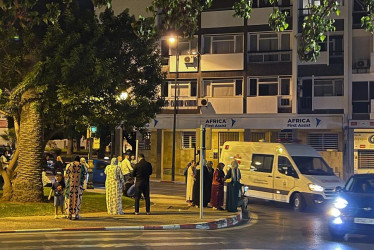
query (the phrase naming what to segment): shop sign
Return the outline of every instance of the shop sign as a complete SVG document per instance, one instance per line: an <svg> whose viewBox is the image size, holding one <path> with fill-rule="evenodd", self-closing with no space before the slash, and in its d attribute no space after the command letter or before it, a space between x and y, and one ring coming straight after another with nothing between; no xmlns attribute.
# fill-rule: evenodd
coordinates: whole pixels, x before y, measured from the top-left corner
<svg viewBox="0 0 374 250"><path fill-rule="evenodd" d="M226 118L207 118L209 119L205 119L205 123L203 125L207 128L232 128L236 121L234 119Z"/></svg>
<svg viewBox="0 0 374 250"><path fill-rule="evenodd" d="M316 118L314 123L312 123L313 119L309 118L289 118L287 122L287 128L316 128L320 125L321 121L320 119Z"/></svg>
<svg viewBox="0 0 374 250"><path fill-rule="evenodd" d="M374 134L372 133L355 133L354 136L354 148L357 149L374 149Z"/></svg>

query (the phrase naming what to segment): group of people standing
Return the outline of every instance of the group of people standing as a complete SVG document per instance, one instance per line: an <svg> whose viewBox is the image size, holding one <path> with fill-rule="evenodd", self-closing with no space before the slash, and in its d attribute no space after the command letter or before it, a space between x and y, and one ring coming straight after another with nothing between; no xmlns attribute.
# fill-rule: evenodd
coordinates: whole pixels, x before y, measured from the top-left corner
<svg viewBox="0 0 374 250"><path fill-rule="evenodd" d="M225 210L222 208L224 201L224 185L226 180L227 182L226 209L230 212L237 212L239 197L241 186L240 182L241 174L236 161L231 162L231 167L225 175L223 169L225 165L220 161L214 171L213 166L213 162L209 161L203 168L203 206L208 208L208 203L214 210ZM186 181L187 185L186 190L186 200L189 206L200 206L200 177L201 167L197 165L195 160L192 160L187 166L186 173L187 177Z"/></svg>
<svg viewBox="0 0 374 250"><path fill-rule="evenodd" d="M107 166L105 170L106 178L105 186L106 190L106 194L107 208L108 214L115 215L120 215L124 214L122 207L122 195L124 186L126 182L131 178L135 178L135 184L134 182L135 190L135 210L134 214L139 214L139 203L140 199L143 195L146 205L146 213L150 215L150 193L149 178L152 173L152 165L146 161L143 154L139 154L139 162L132 166L128 156L126 153L124 161L121 156L111 159L111 164Z"/></svg>
<svg viewBox="0 0 374 250"><path fill-rule="evenodd" d="M88 168L85 158L81 158L77 155L72 163L68 164L65 171L65 176L63 176L63 171L57 171L55 180L52 184L52 188L49 198L50 200L53 193L54 197L55 218L58 218L58 208L60 208L63 216L71 220L73 219L77 220L81 218L80 213L81 206L82 202L83 192L87 184ZM65 210L65 216L63 213Z"/></svg>

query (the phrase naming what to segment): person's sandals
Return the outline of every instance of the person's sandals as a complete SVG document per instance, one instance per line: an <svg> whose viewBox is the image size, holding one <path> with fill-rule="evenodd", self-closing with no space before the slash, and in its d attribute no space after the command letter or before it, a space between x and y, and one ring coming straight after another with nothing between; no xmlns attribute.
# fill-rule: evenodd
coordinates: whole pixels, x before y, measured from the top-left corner
<svg viewBox="0 0 374 250"><path fill-rule="evenodd" d="M139 215L139 213L138 212L134 212L134 215Z"/></svg>
<svg viewBox="0 0 374 250"><path fill-rule="evenodd" d="M149 212L146 213L147 215L151 215L151 213Z"/></svg>
<svg viewBox="0 0 374 250"><path fill-rule="evenodd" d="M58 215L56 215L55 214L54 219L58 219Z"/></svg>

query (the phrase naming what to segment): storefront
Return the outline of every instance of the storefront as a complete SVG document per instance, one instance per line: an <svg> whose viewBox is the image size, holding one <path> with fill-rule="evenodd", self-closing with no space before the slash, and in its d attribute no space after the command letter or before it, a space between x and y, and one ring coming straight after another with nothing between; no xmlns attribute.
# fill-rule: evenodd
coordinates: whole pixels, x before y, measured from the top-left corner
<svg viewBox="0 0 374 250"><path fill-rule="evenodd" d="M282 142L297 141L303 144L308 144L317 149L338 175L342 172L343 158L342 150L343 148L343 117L338 115L334 116L326 116L320 115L316 116L280 115L276 117L268 115L257 116L241 115L212 115L208 116L198 115L179 115L177 118L176 135L176 180L184 181L183 171L189 161L193 159L199 160L199 155L194 156L194 154L199 152L200 142L200 126L203 125L207 130L206 140L207 146L206 156L208 161L213 161L214 165L218 163L223 144L227 141L257 141L262 140L270 142ZM150 149L149 155L153 155L153 163L158 171L158 177L164 180L171 180L172 138L172 133L173 115L159 115L149 124L148 128L151 133L151 137L152 145Z"/></svg>

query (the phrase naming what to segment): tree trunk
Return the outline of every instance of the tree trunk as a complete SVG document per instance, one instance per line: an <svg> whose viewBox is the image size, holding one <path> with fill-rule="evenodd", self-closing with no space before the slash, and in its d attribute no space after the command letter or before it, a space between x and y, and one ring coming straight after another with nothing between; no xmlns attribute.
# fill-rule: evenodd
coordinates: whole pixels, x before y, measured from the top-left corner
<svg viewBox="0 0 374 250"><path fill-rule="evenodd" d="M80 152L81 150L81 144L80 141L81 143L80 137L76 137L77 152Z"/></svg>
<svg viewBox="0 0 374 250"><path fill-rule="evenodd" d="M43 198L42 170L43 146L43 128L41 115L36 91L32 89L25 92L22 96L21 101L22 107L20 119L20 131L18 149L19 147L19 157L16 177L13 183L13 193L12 200L22 202L40 202Z"/></svg>
<svg viewBox="0 0 374 250"><path fill-rule="evenodd" d="M73 140L72 136L70 136L69 135L68 140L67 155L73 155L73 148L74 150Z"/></svg>
<svg viewBox="0 0 374 250"><path fill-rule="evenodd" d="M12 197L13 191L9 175L2 169L0 171L4 181L3 190L3 195L1 199L1 200L5 201L9 201Z"/></svg>

